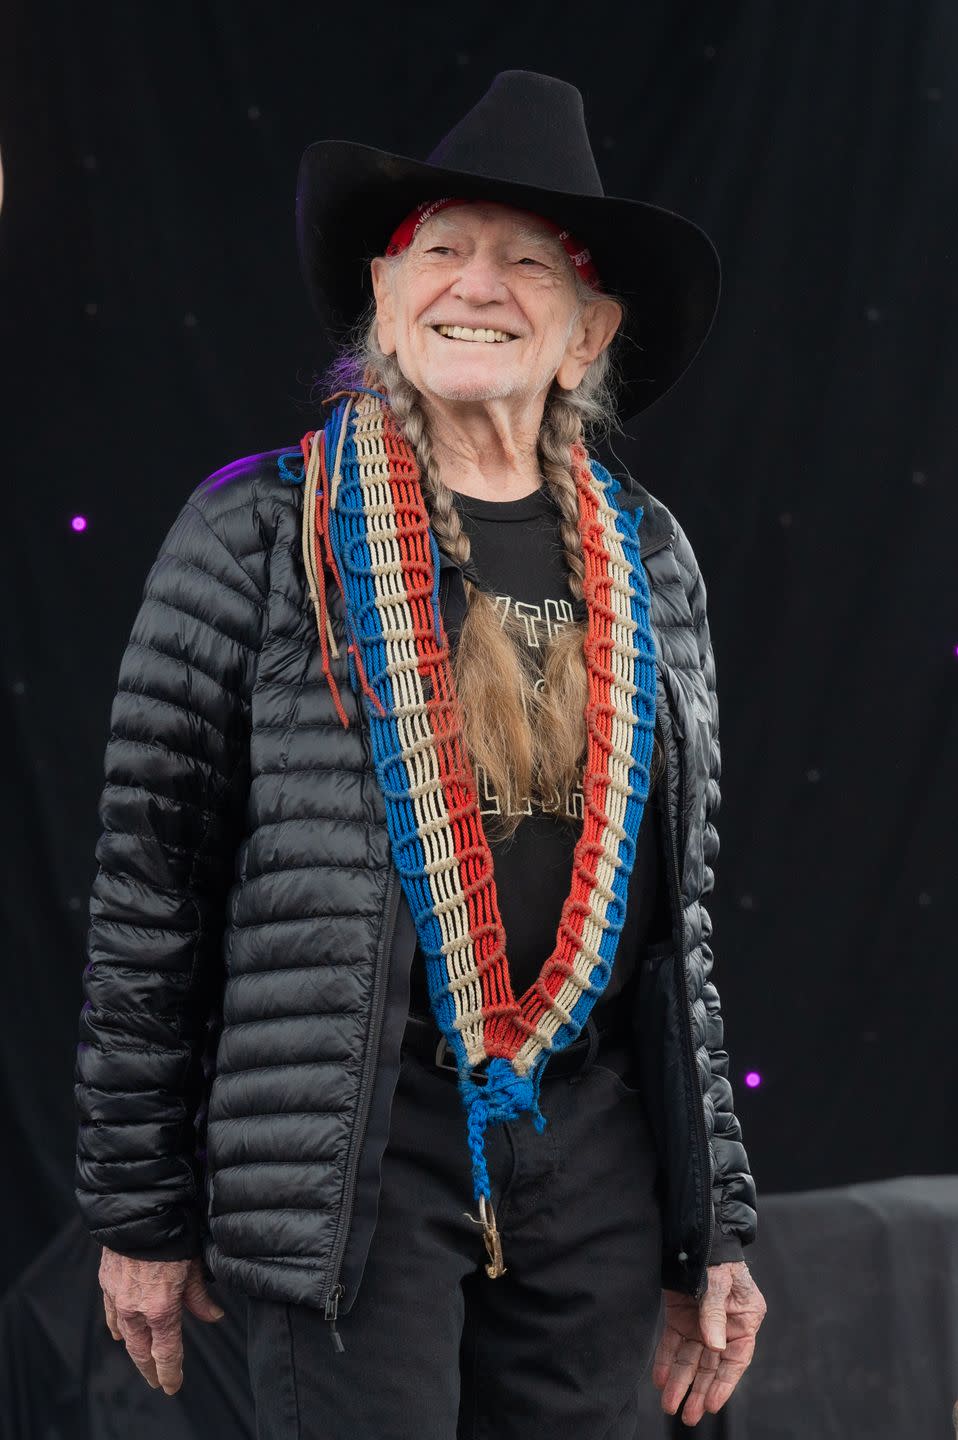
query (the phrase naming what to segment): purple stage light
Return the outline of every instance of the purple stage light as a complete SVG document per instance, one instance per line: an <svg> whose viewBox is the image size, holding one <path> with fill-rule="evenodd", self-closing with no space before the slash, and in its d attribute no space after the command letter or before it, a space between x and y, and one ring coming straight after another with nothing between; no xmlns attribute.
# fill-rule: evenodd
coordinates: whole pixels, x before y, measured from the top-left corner
<svg viewBox="0 0 958 1440"><path fill-rule="evenodd" d="M255 454L234 460L209 476L203 491L204 494L219 488L245 472L249 468L250 462L254 462L263 456Z"/></svg>
<svg viewBox="0 0 958 1440"><path fill-rule="evenodd" d="M87 522L86 518L80 515L73 516L71 523L72 529L76 532L84 531L87 527Z"/></svg>
<svg viewBox="0 0 958 1440"><path fill-rule="evenodd" d="M761 1083L761 1077L759 1073L754 1071L749 1071L745 1077L745 1084L750 1088L757 1088Z"/></svg>

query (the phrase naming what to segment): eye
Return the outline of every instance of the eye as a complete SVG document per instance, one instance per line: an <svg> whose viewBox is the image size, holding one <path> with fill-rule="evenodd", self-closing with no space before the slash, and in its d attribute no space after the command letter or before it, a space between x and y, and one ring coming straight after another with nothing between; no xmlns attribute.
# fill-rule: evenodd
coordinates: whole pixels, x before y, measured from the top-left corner
<svg viewBox="0 0 958 1440"><path fill-rule="evenodd" d="M524 264L527 262L537 265L544 265L546 262L528 256L523 258L517 263Z"/></svg>
<svg viewBox="0 0 958 1440"><path fill-rule="evenodd" d="M447 246L433 246L425 253L433 253L436 251L451 251L451 247Z"/></svg>

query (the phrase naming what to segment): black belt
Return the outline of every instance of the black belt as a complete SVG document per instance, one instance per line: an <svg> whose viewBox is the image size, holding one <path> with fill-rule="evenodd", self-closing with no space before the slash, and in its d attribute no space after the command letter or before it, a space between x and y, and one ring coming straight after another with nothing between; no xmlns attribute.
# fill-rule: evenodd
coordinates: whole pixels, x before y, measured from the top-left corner
<svg viewBox="0 0 958 1440"><path fill-rule="evenodd" d="M634 1043L629 1015L620 1013L615 1017L610 1015L604 1025L598 1024L590 1015L576 1040L550 1057L544 1072L546 1078L574 1073L601 1055L604 1062L615 1056L618 1062L614 1068L625 1070L629 1066ZM433 1016L425 1016L409 1013L401 1048L434 1065L436 1069L455 1077L458 1073L454 1058ZM474 1077L480 1080L484 1072L481 1068Z"/></svg>

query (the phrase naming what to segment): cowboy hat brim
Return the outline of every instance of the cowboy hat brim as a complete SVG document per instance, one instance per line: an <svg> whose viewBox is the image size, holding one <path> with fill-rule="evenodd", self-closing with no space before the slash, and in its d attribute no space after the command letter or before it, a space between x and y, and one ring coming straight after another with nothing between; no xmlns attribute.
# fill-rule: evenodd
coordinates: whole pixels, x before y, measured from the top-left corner
<svg viewBox="0 0 958 1440"><path fill-rule="evenodd" d="M372 296L368 260L384 252L393 229L416 204L446 194L496 201L532 211L569 228L590 249L603 286L626 302L629 312L616 338L620 418L627 419L650 407L671 389L692 363L707 338L717 311L721 286L720 256L706 233L686 217L651 203L609 195L587 195L543 188L436 165L350 141L331 139L314 142L303 154L298 173L296 204L297 245L303 278L322 327L333 343L343 340Z"/></svg>

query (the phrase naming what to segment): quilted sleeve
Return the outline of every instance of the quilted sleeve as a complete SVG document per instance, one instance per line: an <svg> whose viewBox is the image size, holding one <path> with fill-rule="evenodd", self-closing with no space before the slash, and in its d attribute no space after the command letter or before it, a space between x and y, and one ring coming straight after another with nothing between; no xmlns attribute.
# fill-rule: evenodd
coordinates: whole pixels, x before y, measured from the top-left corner
<svg viewBox="0 0 958 1440"><path fill-rule="evenodd" d="M734 1110L733 1092L729 1080L729 1056L725 1049L724 1024L719 993L711 977L713 954L708 942L712 933L711 920L703 902L701 907L703 927L702 949L705 975L702 994L707 1016L706 1044L709 1055L711 1078L708 1094L714 1110L715 1124L711 1143L715 1164L713 1195L715 1231L708 1264L743 1259L743 1247L755 1241L757 1231L756 1188L742 1140L741 1124ZM684 578L698 646L699 660L707 686L711 712L709 759L703 843L704 863L703 901L714 887L714 866L721 846L715 821L720 808L721 749L715 661L707 616L706 587L690 542L678 522L675 551Z"/></svg>
<svg viewBox="0 0 958 1440"><path fill-rule="evenodd" d="M112 708L98 815L102 830L94 853L98 864L90 898L74 1090L78 1121L74 1190L84 1222L95 1240L121 1253L154 1259L187 1258L200 1252L201 1170L195 1152L194 1116L200 1089L203 1034L222 989L221 941L236 849L242 834L248 778L250 694L266 600L244 539L253 528L240 503L202 496L199 488L182 507L151 567L121 664Z"/></svg>

